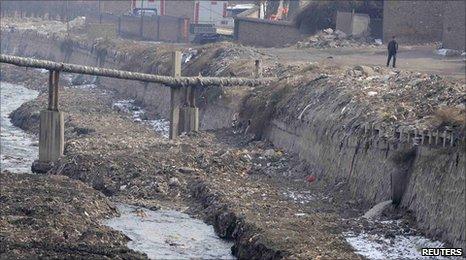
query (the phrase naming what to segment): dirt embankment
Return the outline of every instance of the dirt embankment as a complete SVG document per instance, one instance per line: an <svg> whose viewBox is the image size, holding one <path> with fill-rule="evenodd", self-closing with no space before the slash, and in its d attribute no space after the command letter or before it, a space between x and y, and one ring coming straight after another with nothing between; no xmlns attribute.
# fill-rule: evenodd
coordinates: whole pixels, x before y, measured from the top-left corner
<svg viewBox="0 0 466 260"><path fill-rule="evenodd" d="M129 239L121 233L99 224L100 220L118 215L116 209L108 199L99 192L78 181L72 180L64 176L41 176L25 174L13 174L4 172L0 174L0 200L2 207L0 207L0 259L27 259L39 257L52 258L121 259L145 259L145 256L128 249L126 245Z"/></svg>

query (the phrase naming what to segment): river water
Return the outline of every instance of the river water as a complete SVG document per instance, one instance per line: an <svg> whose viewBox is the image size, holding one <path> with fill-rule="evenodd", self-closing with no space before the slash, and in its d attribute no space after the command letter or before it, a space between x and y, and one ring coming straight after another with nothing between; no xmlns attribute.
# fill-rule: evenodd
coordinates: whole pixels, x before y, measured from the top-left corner
<svg viewBox="0 0 466 260"><path fill-rule="evenodd" d="M8 116L13 111L24 103L37 97L38 93L37 91L31 90L20 85L12 84L0 81L0 101L1 99L0 110L1 114L0 123L1 128L0 135L0 155L1 159L0 164L0 172L5 170L16 173L31 173L31 165L34 160L38 158L38 153L37 138L33 135L27 133L17 127L13 126Z"/></svg>
<svg viewBox="0 0 466 260"><path fill-rule="evenodd" d="M104 224L117 230L120 230L132 240L128 244L129 248L146 253L150 259L235 259L231 254L231 249L232 243L223 240L216 236L213 227L184 213L171 210L160 210L154 211L142 208L124 204L118 204L117 206L121 216L105 221Z"/></svg>

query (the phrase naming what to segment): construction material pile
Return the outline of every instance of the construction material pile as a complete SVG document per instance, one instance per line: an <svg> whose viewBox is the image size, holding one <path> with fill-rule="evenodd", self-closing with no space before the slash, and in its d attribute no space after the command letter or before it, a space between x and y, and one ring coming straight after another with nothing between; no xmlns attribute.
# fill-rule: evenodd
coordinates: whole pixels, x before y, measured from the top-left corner
<svg viewBox="0 0 466 260"><path fill-rule="evenodd" d="M298 48L317 48L321 49L328 48L353 47L373 47L381 45L382 43L380 39L375 40L361 36L362 37L354 37L343 32L339 30L335 30L328 28L317 33L309 37L303 41L298 42L297 45Z"/></svg>

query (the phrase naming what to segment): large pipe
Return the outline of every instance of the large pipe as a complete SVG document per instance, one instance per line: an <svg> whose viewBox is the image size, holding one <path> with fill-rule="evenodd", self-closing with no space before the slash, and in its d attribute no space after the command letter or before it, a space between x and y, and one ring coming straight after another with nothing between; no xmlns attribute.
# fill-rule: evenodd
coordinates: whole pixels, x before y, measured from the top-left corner
<svg viewBox="0 0 466 260"><path fill-rule="evenodd" d="M91 75L133 80L158 83L166 85L168 87L202 86L211 86L215 85L222 86L255 86L269 83L277 78L264 78L260 79L242 78L214 77L175 77L155 75L142 73L95 67L49 61L9 55L0 54L0 62L5 63L12 64L17 66L39 68L65 72Z"/></svg>

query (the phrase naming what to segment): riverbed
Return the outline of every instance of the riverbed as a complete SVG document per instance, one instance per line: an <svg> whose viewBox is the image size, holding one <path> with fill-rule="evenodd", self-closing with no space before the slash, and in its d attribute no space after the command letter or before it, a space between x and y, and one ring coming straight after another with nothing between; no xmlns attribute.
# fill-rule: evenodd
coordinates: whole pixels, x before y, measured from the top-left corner
<svg viewBox="0 0 466 260"><path fill-rule="evenodd" d="M118 204L117 206L121 216L105 221L104 224L117 230L121 231L133 241L128 242L128 247L134 250L146 253L150 259L235 259L231 254L231 249L232 243L223 240L216 236L213 227L184 213L171 210L160 210L154 211L139 207L123 204Z"/></svg>
<svg viewBox="0 0 466 260"><path fill-rule="evenodd" d="M0 123L1 129L0 142L1 140L0 151L1 156L0 171L8 171L16 173L31 173L31 165L34 160L38 158L38 145L37 138L33 135L27 133L12 124L9 118L9 114L24 103L37 97L38 93L37 91L29 89L23 86L4 82L0 82L0 96L1 104L0 108L1 114Z"/></svg>

